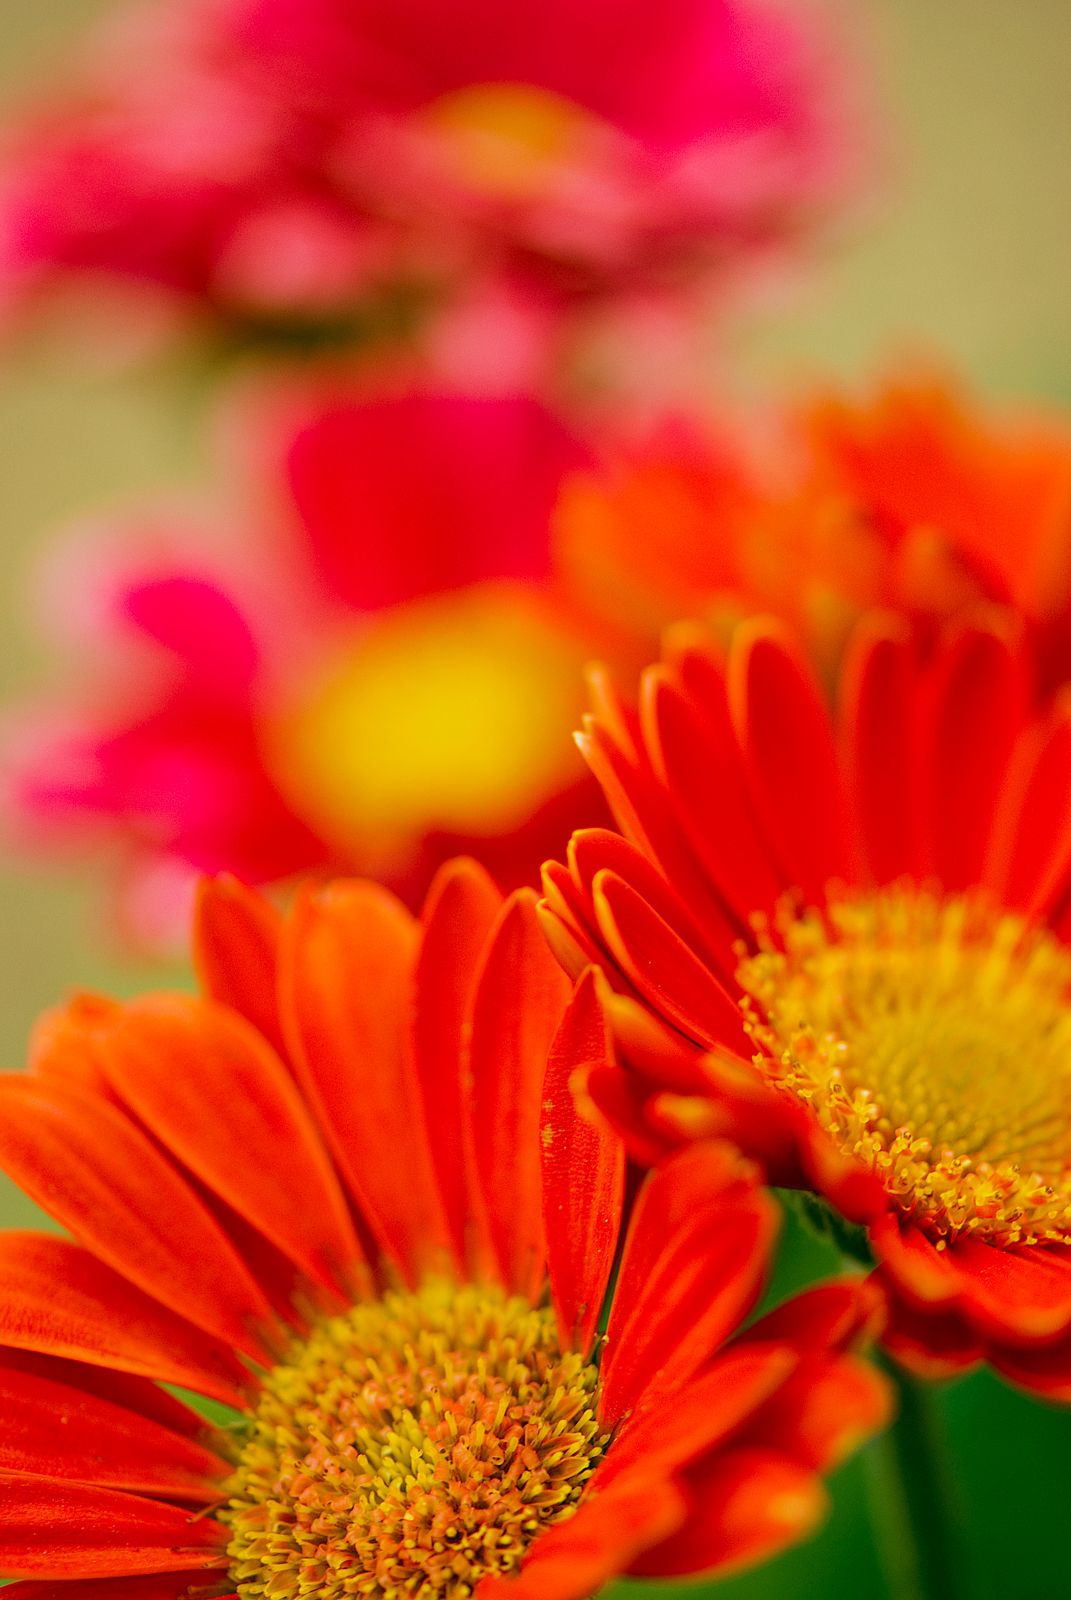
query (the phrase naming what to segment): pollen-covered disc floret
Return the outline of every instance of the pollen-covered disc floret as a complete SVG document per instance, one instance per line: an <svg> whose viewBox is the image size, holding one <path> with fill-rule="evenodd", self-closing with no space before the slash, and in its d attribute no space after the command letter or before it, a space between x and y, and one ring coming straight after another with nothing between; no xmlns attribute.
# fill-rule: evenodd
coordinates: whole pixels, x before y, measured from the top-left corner
<svg viewBox="0 0 1071 1600"><path fill-rule="evenodd" d="M554 1313L496 1289L432 1282L413 1292L395 1292L325 1323L268 1375L219 1515L230 1529L230 1577L241 1600L356 1597L468 1597L484 1575L514 1570L536 1534L572 1510L608 1443L594 1416L598 1370L578 1354L560 1350Z"/></svg>
<svg viewBox="0 0 1071 1600"><path fill-rule="evenodd" d="M898 1207L941 1246L968 1234L1000 1245L1071 1242L1071 953L1052 934L972 897L946 897L912 886L896 886L869 895L836 895L823 911L781 906L771 926L758 930L759 949L739 966L747 1028L761 1052L756 1061L773 1083L807 1103L825 1132L877 1174Z"/></svg>

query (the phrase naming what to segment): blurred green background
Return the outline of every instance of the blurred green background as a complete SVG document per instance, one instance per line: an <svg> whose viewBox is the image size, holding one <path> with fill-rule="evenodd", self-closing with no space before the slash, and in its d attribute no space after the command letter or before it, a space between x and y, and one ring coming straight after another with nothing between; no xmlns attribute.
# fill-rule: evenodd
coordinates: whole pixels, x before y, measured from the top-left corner
<svg viewBox="0 0 1071 1600"><path fill-rule="evenodd" d="M741 335L737 355L750 382L783 382L820 369L860 378L900 354L936 349L986 394L1071 400L1071 101L1066 70L1071 48L1071 4L1062 0L839 0L869 31L883 134L881 194L830 251L793 301ZM43 681L47 661L26 604L32 560L51 532L76 518L136 501L144 492L195 487L212 480L211 442L205 423L207 389L168 371L111 377L69 354L53 335L0 354L0 528L4 557L0 604L0 704ZM985 1376L948 1387L942 1396L965 1519L963 1541L971 1600L1062 1600L1071 1593L1071 1552L1066 1531L1071 1494L1071 1418L1024 1400ZM70 987L96 986L129 993L161 977L134 965L111 944L86 874L7 860L0 865L0 1060L17 1067L33 1017ZM832 1519L820 1538L757 1573L717 1586L723 1600L809 1600L884 1596L865 1520L864 1466L855 1462L836 1478ZM78 29L109 8L106 0L6 0L0 44L0 98L9 104L47 74ZM823 1247L791 1232L781 1271L784 1287L834 1268ZM0 1187L0 1222L26 1223L33 1209Z"/></svg>

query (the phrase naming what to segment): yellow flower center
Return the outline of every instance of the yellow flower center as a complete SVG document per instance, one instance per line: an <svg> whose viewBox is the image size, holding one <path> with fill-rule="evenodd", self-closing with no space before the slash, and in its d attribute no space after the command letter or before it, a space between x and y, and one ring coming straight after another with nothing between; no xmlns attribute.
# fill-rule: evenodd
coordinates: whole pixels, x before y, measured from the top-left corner
<svg viewBox="0 0 1071 1600"><path fill-rule="evenodd" d="M345 852L375 871L388 872L411 852L413 837L436 829L487 836L519 826L561 785L576 776L567 733L578 713L584 646L542 603L513 585L489 585L402 605L371 620L358 636L339 640L290 706L265 725L267 754L276 777L301 814Z"/></svg>
<svg viewBox="0 0 1071 1600"><path fill-rule="evenodd" d="M595 117L573 102L546 89L522 83L487 83L472 85L448 93L431 104L424 113L425 126L434 133L459 179L492 198L506 200L532 199L551 184L561 167L578 158L597 125Z"/></svg>
<svg viewBox="0 0 1071 1600"><path fill-rule="evenodd" d="M560 1350L553 1312L489 1287L464 1287L434 1280L415 1292L392 1293L327 1322L268 1376L219 1516L230 1527L230 1577L241 1600L350 1597L468 1597L485 1575L512 1572L539 1531L572 1511L608 1442L594 1415L598 1371L577 1354Z"/></svg>
<svg viewBox="0 0 1071 1600"><path fill-rule="evenodd" d="M1071 1242L1071 953L1049 933L973 898L941 898L924 890L896 886L868 896L834 898L825 912L782 908L738 971L748 1031L763 1053L755 1059L772 1083L806 1102L824 1130L877 1174L898 1205L941 1246L968 1234L999 1244Z"/></svg>

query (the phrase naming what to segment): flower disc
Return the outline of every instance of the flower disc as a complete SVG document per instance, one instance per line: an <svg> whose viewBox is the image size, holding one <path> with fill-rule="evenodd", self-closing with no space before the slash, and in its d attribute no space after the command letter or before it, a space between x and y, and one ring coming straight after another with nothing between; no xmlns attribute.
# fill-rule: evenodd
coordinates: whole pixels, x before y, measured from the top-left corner
<svg viewBox="0 0 1071 1600"><path fill-rule="evenodd" d="M435 1280L415 1292L390 1293L326 1323L269 1375L228 1489L229 1503L219 1516L230 1528L231 1575L241 1600L278 1600L308 1596L469 1596L484 1575L514 1571L535 1535L573 1510L608 1441L594 1417L598 1370L575 1353L560 1351L554 1313L489 1287L460 1287Z"/></svg>
<svg viewBox="0 0 1071 1600"><path fill-rule="evenodd" d="M770 930L760 931L760 950L739 967L749 1032L762 1051L757 1064L779 1087L807 1102L825 1132L877 1174L896 1201L940 1246L967 1233L1003 1245L1071 1242L1071 954L1054 936L972 898L939 896L917 888L895 887L874 894L833 898L825 913L781 907Z"/></svg>

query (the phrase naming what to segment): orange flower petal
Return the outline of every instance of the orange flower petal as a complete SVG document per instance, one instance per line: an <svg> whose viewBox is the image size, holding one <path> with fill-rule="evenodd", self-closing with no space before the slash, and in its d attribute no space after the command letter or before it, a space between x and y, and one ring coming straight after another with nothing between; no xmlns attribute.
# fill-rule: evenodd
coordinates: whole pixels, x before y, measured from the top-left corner
<svg viewBox="0 0 1071 1600"><path fill-rule="evenodd" d="M844 1350L880 1329L885 1317L885 1300L879 1285L871 1278L843 1277L808 1289L764 1315L740 1336L740 1342L786 1340L800 1351Z"/></svg>
<svg viewBox="0 0 1071 1600"><path fill-rule="evenodd" d="M77 1245L63 1239L16 1231L0 1232L0 1345L64 1357L96 1366L109 1367L191 1389L234 1406L244 1407L251 1380L231 1351L157 1303Z"/></svg>
<svg viewBox="0 0 1071 1600"><path fill-rule="evenodd" d="M109 1080L120 1097L197 1178L262 1233L313 1280L340 1289L352 1285L361 1253L343 1194L307 1106L277 1056L241 1017L220 1006L181 996L152 998L132 1003L109 1039L106 1055Z"/></svg>
<svg viewBox="0 0 1071 1600"><path fill-rule="evenodd" d="M409 1007L418 942L419 926L397 899L374 883L341 881L300 897L284 930L280 981L284 1026L296 1071L328 1137L338 1165L380 1243L406 1277L413 1279L422 1267L440 1263L450 1249L447 1222L434 1179L429 1142L408 1033Z"/></svg>
<svg viewBox="0 0 1071 1600"><path fill-rule="evenodd" d="M962 1277L960 1307L989 1341L1007 1339L1011 1343L1047 1341L1071 1329L1071 1249L1037 1248L998 1249L981 1241L969 1240L951 1246L947 1253Z"/></svg>
<svg viewBox="0 0 1071 1600"><path fill-rule="evenodd" d="M712 938L710 928L705 932L702 919L697 919L665 878L637 847L619 835L604 829L592 828L575 831L568 844L569 868L580 894L573 903L579 911L590 903L596 877L605 870L610 871L646 900L692 951L731 978L737 964L728 946L742 932L723 914L714 931L717 937Z"/></svg>
<svg viewBox="0 0 1071 1600"><path fill-rule="evenodd" d="M698 1573L735 1571L767 1558L812 1532L820 1523L827 1509L827 1496L812 1472L774 1452L758 1449L738 1448L717 1456L687 1474L687 1490L693 1502L691 1515L680 1531L633 1562L628 1571L643 1577L670 1577Z"/></svg>
<svg viewBox="0 0 1071 1600"><path fill-rule="evenodd" d="M667 1480L651 1479L640 1469L623 1476L602 1494L586 1496L574 1516L557 1524L536 1540L518 1577L485 1579L478 1587L479 1600L586 1600L612 1578L628 1568L641 1551L661 1542L684 1521L688 1505L679 1490Z"/></svg>
<svg viewBox="0 0 1071 1600"><path fill-rule="evenodd" d="M278 958L283 916L267 899L228 874L200 882L195 911L193 958L202 989L211 998L246 1017L281 1056L285 1053L278 1013L277 994Z"/></svg>
<svg viewBox="0 0 1071 1600"><path fill-rule="evenodd" d="M608 950L635 989L656 1011L704 1049L722 1043L739 1051L747 1048L737 1004L712 973L639 893L611 871L602 871L595 878L593 900L599 931Z"/></svg>
<svg viewBox="0 0 1071 1600"><path fill-rule="evenodd" d="M910 871L919 857L917 773L912 728L912 649L902 620L880 616L856 630L846 657L840 691L848 764L853 784L851 803L865 861L861 863L879 884L887 883Z"/></svg>
<svg viewBox="0 0 1071 1600"><path fill-rule="evenodd" d="M1040 1348L1011 1348L1006 1346L988 1349L987 1354L994 1367L1010 1382L1030 1393L1051 1401L1066 1404L1071 1403L1071 1338L1065 1337L1053 1345Z"/></svg>
<svg viewBox="0 0 1071 1600"><path fill-rule="evenodd" d="M760 831L739 746L731 722L723 677L694 650L691 670L704 665L702 700L690 699L663 670L650 669L644 677L643 712L647 746L657 773L669 792L682 831L708 877L734 907L737 924L722 955L721 965L734 970L730 941L746 930L749 915L772 909L785 886L772 861L770 846ZM725 838L734 840L731 854L721 847Z"/></svg>
<svg viewBox="0 0 1071 1600"><path fill-rule="evenodd" d="M683 1467L729 1436L772 1396L776 1407L776 1396L797 1365L800 1353L786 1344L755 1344L721 1352L709 1370L667 1400L644 1401L623 1423L597 1476L601 1485L634 1468L651 1475Z"/></svg>
<svg viewBox="0 0 1071 1600"><path fill-rule="evenodd" d="M267 1351L254 1330L273 1321L271 1309L226 1236L183 1179L143 1133L120 1112L83 1091L21 1075L0 1076L0 1166L104 1262L166 1306L257 1361L267 1360Z"/></svg>
<svg viewBox="0 0 1071 1600"><path fill-rule="evenodd" d="M472 1244L473 1210L477 1195L464 1086L464 1040L482 954L502 904L502 896L477 862L461 859L442 868L431 887L423 912L423 937L417 962L414 990L413 1031L414 1060L429 1129L435 1130L430 1149L456 1260L464 1265Z"/></svg>
<svg viewBox="0 0 1071 1600"><path fill-rule="evenodd" d="M105 1487L207 1502L218 1498L219 1484L230 1474L228 1464L191 1439L175 1434L157 1423L76 1388L36 1375L0 1367L0 1414L4 1419L0 1437L0 1471L76 1479ZM62 1444L57 1442L57 1423L62 1423Z"/></svg>
<svg viewBox="0 0 1071 1600"><path fill-rule="evenodd" d="M148 1378L120 1371L14 1348L0 1348L0 1372L22 1374L42 1378L85 1393L160 1424L169 1432L202 1442L211 1442L215 1432L203 1417Z"/></svg>
<svg viewBox="0 0 1071 1600"><path fill-rule="evenodd" d="M582 977L551 1047L541 1099L542 1192L549 1276L562 1344L587 1354L592 1344L617 1247L624 1195L625 1155L622 1144L604 1123L595 1124L580 1117L572 1089L577 1072L593 1065L613 1063L613 1044L592 970Z"/></svg>
<svg viewBox="0 0 1071 1600"><path fill-rule="evenodd" d="M812 1356L805 1357L771 1401L747 1423L741 1437L746 1445L767 1447L818 1473L840 1464L864 1440L887 1425L893 1414L892 1390L887 1380L875 1368L856 1358Z"/></svg>
<svg viewBox="0 0 1071 1600"><path fill-rule="evenodd" d="M475 1163L494 1253L504 1282L517 1292L538 1295L545 1261L539 1128L541 1092L549 1051L569 998L570 986L547 947L538 924L535 893L522 889L508 899L485 954L473 1005L469 1065L472 1086L471 1123Z"/></svg>
<svg viewBox="0 0 1071 1600"><path fill-rule="evenodd" d="M69 1578L110 1577L226 1565L227 1530L210 1519L169 1504L111 1490L12 1474L0 1476L0 1569L12 1577Z"/></svg>
<svg viewBox="0 0 1071 1600"><path fill-rule="evenodd" d="M206 1571L202 1569L123 1577L85 1580L26 1580L12 1584L5 1590L5 1600L185 1600L189 1594L206 1585ZM220 1596L220 1600L239 1600L236 1594Z"/></svg>
<svg viewBox="0 0 1071 1600"><path fill-rule="evenodd" d="M829 716L816 683L774 624L757 621L740 626L729 662L729 698L740 742L746 757L753 798L765 832L783 866L786 884L799 889L809 903L821 903L830 880L846 878L849 863L848 824Z"/></svg>
<svg viewBox="0 0 1071 1600"><path fill-rule="evenodd" d="M979 882L1002 779L1023 717L1025 696L1022 671L1006 642L991 632L969 627L937 657L935 680L929 686L928 744L923 772L925 813L930 819L931 833L921 866L924 873L935 873L946 891L955 892Z"/></svg>
<svg viewBox="0 0 1071 1600"><path fill-rule="evenodd" d="M1055 721L1028 728L1020 738L1003 787L987 855L986 879L1005 905L1034 914L1043 913L1064 890L1071 875L1071 707L1065 706Z"/></svg>
<svg viewBox="0 0 1071 1600"><path fill-rule="evenodd" d="M777 1207L751 1180L750 1172L727 1146L701 1143L673 1157L651 1177L635 1208L607 1329L599 1407L600 1420L611 1426L654 1393L665 1393L688 1379L742 1321L760 1293L778 1223Z"/></svg>

